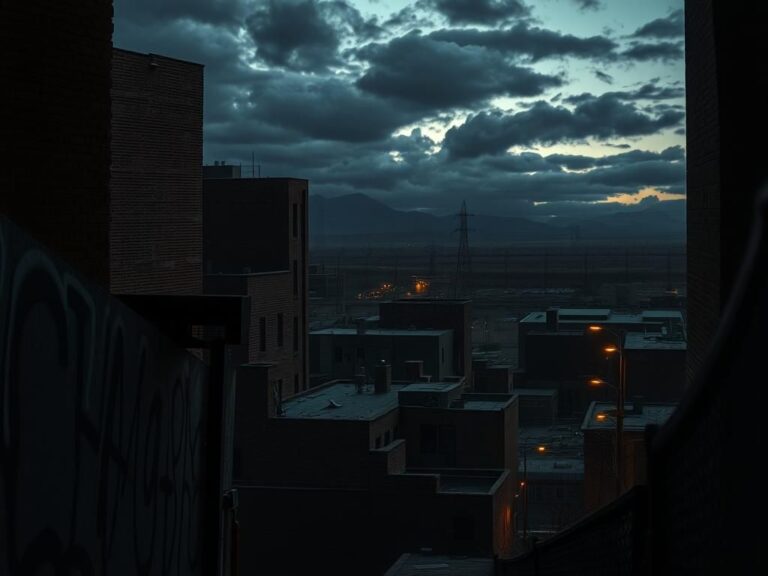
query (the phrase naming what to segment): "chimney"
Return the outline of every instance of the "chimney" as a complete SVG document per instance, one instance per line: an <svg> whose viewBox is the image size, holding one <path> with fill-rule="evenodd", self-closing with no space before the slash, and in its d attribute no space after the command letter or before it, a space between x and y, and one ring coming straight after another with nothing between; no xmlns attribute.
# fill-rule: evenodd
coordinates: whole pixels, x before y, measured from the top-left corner
<svg viewBox="0 0 768 576"><path fill-rule="evenodd" d="M374 390L376 394L384 394L389 392L391 388L391 383L392 379L391 374L391 365L390 365L383 362L376 366Z"/></svg>
<svg viewBox="0 0 768 576"><path fill-rule="evenodd" d="M546 312L546 327L547 331L552 332L556 332L558 329L558 320L559 310L556 308L549 308Z"/></svg>
<svg viewBox="0 0 768 576"><path fill-rule="evenodd" d="M423 361L419 360L410 360L405 362L406 376L409 382L413 383L421 381L423 374Z"/></svg>

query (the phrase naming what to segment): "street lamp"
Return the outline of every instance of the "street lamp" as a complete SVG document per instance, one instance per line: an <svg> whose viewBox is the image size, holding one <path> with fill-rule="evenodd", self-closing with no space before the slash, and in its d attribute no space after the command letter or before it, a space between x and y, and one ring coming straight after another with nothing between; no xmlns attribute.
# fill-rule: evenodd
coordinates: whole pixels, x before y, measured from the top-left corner
<svg viewBox="0 0 768 576"><path fill-rule="evenodd" d="M518 492L518 496L522 494L523 498L523 541L527 544L528 522L528 488L527 465L527 456L528 450L531 446L524 442L521 447L523 456L523 479L520 483L520 491ZM545 445L540 444L535 446L535 452L539 454L544 454L547 450Z"/></svg>
<svg viewBox="0 0 768 576"><path fill-rule="evenodd" d="M626 392L626 365L624 353L624 338L627 332L623 330L615 331L599 325L589 325L588 329L589 333L596 334L604 331L610 334L616 339L616 343L607 345L602 349L609 357L614 354L618 354L619 371L618 385L616 389L617 394L616 407L616 499L621 495L623 488L622 463L624 408ZM600 378L593 378L588 381L591 386L610 385ZM598 421L605 421L605 414L601 420L598 415Z"/></svg>

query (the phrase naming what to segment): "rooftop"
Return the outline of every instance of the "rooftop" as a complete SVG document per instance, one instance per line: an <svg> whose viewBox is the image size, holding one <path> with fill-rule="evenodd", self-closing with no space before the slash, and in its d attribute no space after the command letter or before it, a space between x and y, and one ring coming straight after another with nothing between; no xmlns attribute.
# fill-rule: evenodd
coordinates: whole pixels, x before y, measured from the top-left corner
<svg viewBox="0 0 768 576"><path fill-rule="evenodd" d="M647 425L661 425L666 422L677 408L677 404L643 403L641 411L635 411L635 404L626 403L623 427L625 431L642 432ZM615 414L616 404L607 402L592 402L586 413L581 427L582 431L593 430L614 430L616 425L615 420L611 414ZM597 415L603 413L609 416L601 421L597 419Z"/></svg>
<svg viewBox="0 0 768 576"><path fill-rule="evenodd" d="M435 337L452 333L451 329L443 330L395 329L377 329L367 329L363 332L362 336L390 336ZM311 335L330 335L351 336L359 334L357 328L328 328L310 332Z"/></svg>
<svg viewBox="0 0 768 576"><path fill-rule="evenodd" d="M686 341L678 337L668 337L639 333L627 333L624 346L625 350L679 350L684 351L688 348Z"/></svg>
<svg viewBox="0 0 768 576"><path fill-rule="evenodd" d="M582 325L587 322L594 322L602 324L636 324L641 325L645 323L659 324L668 321L682 324L683 320L682 313L677 310L645 310L635 314L631 313L616 313L609 309L602 308L588 309L570 309L564 308L558 310L558 322L562 324L569 324ZM546 324L546 311L538 311L529 313L519 323L536 324Z"/></svg>
<svg viewBox="0 0 768 576"><path fill-rule="evenodd" d="M337 382L325 387L314 389L307 394L303 394L285 401L282 406L285 418L317 419L324 420L347 420L370 421L376 419L398 407L397 392L403 386L393 385L390 392L382 394L374 394L372 385L365 387L363 393L358 393L355 383Z"/></svg>
<svg viewBox="0 0 768 576"><path fill-rule="evenodd" d="M386 572L385 576L452 576L456 575L467 576L494 576L494 561L490 558L472 558L461 556L454 557L448 556L436 556L429 554L405 554Z"/></svg>
<svg viewBox="0 0 768 576"><path fill-rule="evenodd" d="M514 388L512 393L522 396L557 396L557 389L547 389L525 388Z"/></svg>

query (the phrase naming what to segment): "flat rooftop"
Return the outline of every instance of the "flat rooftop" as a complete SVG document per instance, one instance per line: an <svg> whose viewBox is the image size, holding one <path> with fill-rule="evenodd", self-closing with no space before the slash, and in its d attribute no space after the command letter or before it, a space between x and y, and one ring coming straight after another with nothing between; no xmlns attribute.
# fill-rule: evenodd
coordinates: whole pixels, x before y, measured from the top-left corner
<svg viewBox="0 0 768 576"><path fill-rule="evenodd" d="M500 476L476 476L450 475L440 474L439 492L446 493L477 493L488 494L492 493L492 489L498 480Z"/></svg>
<svg viewBox="0 0 768 576"><path fill-rule="evenodd" d="M633 403L626 403L623 427L625 431L640 432L644 430L647 425L663 425L677 408L677 404L644 403L641 412L635 412ZM615 414L616 404L607 402L592 402L586 413L581 427L582 431L593 430L614 430L616 425L614 414ZM606 418L602 420L597 420L597 415L602 413L607 414Z"/></svg>
<svg viewBox="0 0 768 576"><path fill-rule="evenodd" d="M684 351L688 348L686 341L680 338L651 335L640 333L627 333L624 346L625 350L675 350Z"/></svg>
<svg viewBox="0 0 768 576"><path fill-rule="evenodd" d="M555 477L567 477L571 476L575 479L583 477L584 471L584 462L583 458L554 457L548 458L539 456L527 459L527 470L528 474L545 475ZM522 474L524 467L521 459L517 470Z"/></svg>
<svg viewBox="0 0 768 576"><path fill-rule="evenodd" d="M558 310L558 322L562 324L571 324L582 325L588 322L593 322L603 324L637 324L654 323L659 324L667 322L682 323L683 319L681 311L675 310L645 310L635 314L621 313L616 313L609 309L602 308L588 309L570 309L564 308ZM546 324L546 311L538 311L529 313L519 323L536 324Z"/></svg>
<svg viewBox="0 0 768 576"><path fill-rule="evenodd" d="M283 403L283 418L331 420L348 420L369 421L377 419L398 407L397 392L404 386L393 385L390 391L384 394L375 394L372 386L366 386L363 393L358 393L356 384L343 382L312 390L308 393L289 399Z"/></svg>
<svg viewBox="0 0 768 576"><path fill-rule="evenodd" d="M547 389L525 388L514 388L512 393L517 395L524 396L537 396L541 397L550 396L557 396L557 389Z"/></svg>
<svg viewBox="0 0 768 576"><path fill-rule="evenodd" d="M422 337L438 337L443 335L453 333L450 329L445 330L391 329L382 329L376 328L374 329L366 329L360 336L383 337L401 336ZM354 336L358 335L357 328L327 328L320 330L312 331L309 335L327 335Z"/></svg>
<svg viewBox="0 0 768 576"><path fill-rule="evenodd" d="M427 554L410 554L403 554L391 568L386 572L385 576L487 576L493 576L495 567L493 559L487 558L471 558L463 556L438 556Z"/></svg>

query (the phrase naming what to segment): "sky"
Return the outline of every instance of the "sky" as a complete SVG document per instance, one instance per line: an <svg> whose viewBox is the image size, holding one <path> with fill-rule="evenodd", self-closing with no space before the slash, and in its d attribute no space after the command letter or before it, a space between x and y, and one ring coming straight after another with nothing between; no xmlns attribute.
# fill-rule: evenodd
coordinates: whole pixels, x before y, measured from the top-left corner
<svg viewBox="0 0 768 576"><path fill-rule="evenodd" d="M243 163L243 174L250 174L252 154L263 176L287 176L310 179L310 193L329 197L361 192L399 209L428 211L437 215L456 213L464 199L473 213L539 218L590 214L643 207L659 201L684 199L685 155L683 0L183 0L115 0L114 46L140 52L152 52L205 64L204 162Z"/></svg>

